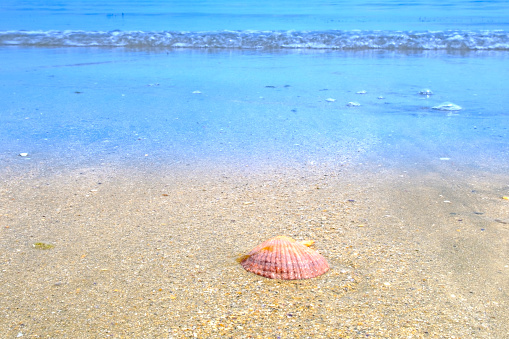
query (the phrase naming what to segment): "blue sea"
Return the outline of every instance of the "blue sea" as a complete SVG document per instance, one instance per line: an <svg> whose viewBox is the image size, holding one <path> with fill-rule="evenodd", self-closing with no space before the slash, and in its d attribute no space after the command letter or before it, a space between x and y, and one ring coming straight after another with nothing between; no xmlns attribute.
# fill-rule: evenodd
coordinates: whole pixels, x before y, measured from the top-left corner
<svg viewBox="0 0 509 339"><path fill-rule="evenodd" d="M508 108L509 102L509 3L505 1L280 1L80 1L72 2L3 0L0 10L0 160L4 168L35 166L80 166L93 163L131 164L140 162L155 164L205 160L206 165L321 164L332 166L368 162L379 165L429 168L430 164L447 162L482 170L507 170L509 155Z"/></svg>

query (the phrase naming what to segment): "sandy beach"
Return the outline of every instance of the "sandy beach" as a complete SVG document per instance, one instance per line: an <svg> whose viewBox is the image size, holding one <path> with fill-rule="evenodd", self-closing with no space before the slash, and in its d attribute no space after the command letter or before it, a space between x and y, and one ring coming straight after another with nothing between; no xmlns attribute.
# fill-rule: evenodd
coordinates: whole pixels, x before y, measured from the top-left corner
<svg viewBox="0 0 509 339"><path fill-rule="evenodd" d="M110 165L48 171L39 169L24 173L7 169L3 171L0 186L0 314L0 337L103 338L361 338L503 338L509 335L508 310L509 265L507 248L509 237L509 201L501 198L509 194L507 175L453 170L435 171L405 171L382 166L349 165L333 170L326 166L310 165L257 168L182 163L164 168L115 167ZM315 239L314 248L328 260L331 270L316 279L291 281L270 280L245 271L238 263L238 258L263 241L277 235L288 235L298 240ZM37 242L49 245L47 249L37 247Z"/></svg>

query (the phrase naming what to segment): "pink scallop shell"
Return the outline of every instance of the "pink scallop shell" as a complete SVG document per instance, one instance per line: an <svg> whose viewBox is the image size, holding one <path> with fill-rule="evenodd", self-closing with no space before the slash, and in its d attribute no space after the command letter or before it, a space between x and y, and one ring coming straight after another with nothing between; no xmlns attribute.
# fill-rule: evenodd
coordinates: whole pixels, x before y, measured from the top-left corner
<svg viewBox="0 0 509 339"><path fill-rule="evenodd" d="M278 236L264 242L256 247L241 261L241 265L248 271L268 278L275 279L292 280L313 278L321 275L329 270L329 266L325 258L315 251L296 241L291 238L284 236Z"/></svg>

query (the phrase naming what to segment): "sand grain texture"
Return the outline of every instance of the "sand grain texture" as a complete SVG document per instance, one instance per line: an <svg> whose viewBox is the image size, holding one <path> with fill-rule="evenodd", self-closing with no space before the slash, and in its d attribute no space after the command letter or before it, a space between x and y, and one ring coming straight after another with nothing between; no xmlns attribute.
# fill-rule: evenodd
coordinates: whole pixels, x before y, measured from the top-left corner
<svg viewBox="0 0 509 339"><path fill-rule="evenodd" d="M496 220L509 212L509 203L501 198L505 178L460 177L456 181L431 173L394 173L390 170L360 174L358 170L328 171L320 168L278 169L262 172L211 170L206 172L183 170L148 172L103 167L30 175L4 174L0 189L0 337L97 337L300 338L355 338L368 336L380 338L502 338L507 335L509 268L507 248L509 228ZM317 250L329 261L330 271L315 279L288 281L268 279L246 272L236 260L263 240L282 233L298 240L314 239ZM50 250L37 250L33 246L36 241L55 245Z"/></svg>

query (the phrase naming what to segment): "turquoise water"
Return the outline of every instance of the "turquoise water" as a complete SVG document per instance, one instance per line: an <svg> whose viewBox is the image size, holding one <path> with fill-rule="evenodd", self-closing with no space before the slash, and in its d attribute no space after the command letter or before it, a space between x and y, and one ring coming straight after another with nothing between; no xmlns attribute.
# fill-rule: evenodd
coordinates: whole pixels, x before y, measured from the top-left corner
<svg viewBox="0 0 509 339"><path fill-rule="evenodd" d="M125 31L136 30L154 31L177 30L199 31L232 30L328 30L332 29L351 30L433 30L456 29L507 29L508 23L509 4L505 0L491 1L463 1L459 0L403 1L340 0L318 1L289 0L275 1L265 0L251 1L177 1L149 0L132 2L123 0L103 1L79 1L69 2L33 0L29 1L3 0L1 10L0 30L121 30Z"/></svg>
<svg viewBox="0 0 509 339"><path fill-rule="evenodd" d="M5 167L32 166L81 166L93 163L163 163L203 161L237 166L247 164L322 164L333 167L366 162L396 166L441 166L445 163L495 171L506 169L509 157L508 112L509 40L507 31L509 4L504 1L466 2L460 1L418 1L374 3L370 1L272 2L177 2L147 1L135 4L120 1L75 3L66 5L50 1L5 1L0 11L0 159ZM462 107L457 111L435 109L447 101ZM419 94L431 89L432 95Z"/></svg>

